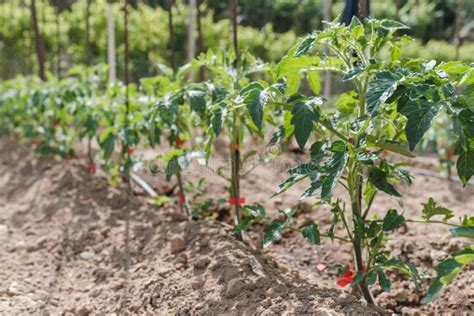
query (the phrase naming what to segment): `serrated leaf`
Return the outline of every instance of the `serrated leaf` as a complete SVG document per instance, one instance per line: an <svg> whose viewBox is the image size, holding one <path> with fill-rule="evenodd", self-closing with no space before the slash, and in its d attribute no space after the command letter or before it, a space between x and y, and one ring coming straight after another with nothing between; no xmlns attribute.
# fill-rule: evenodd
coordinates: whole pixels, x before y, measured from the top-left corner
<svg viewBox="0 0 474 316"><path fill-rule="evenodd" d="M252 223L257 219L252 215L249 215L242 217L237 225L236 224L232 230L232 232L236 233L247 229L248 227L252 225Z"/></svg>
<svg viewBox="0 0 474 316"><path fill-rule="evenodd" d="M264 87L259 84L254 84L248 86L253 86L244 92L244 98L243 102L246 106L252 120L259 130L262 128L263 116L264 107L268 99L268 94L264 88Z"/></svg>
<svg viewBox="0 0 474 316"><path fill-rule="evenodd" d="M200 114L201 114L205 113L206 109L206 93L202 90L196 89L186 90L186 96L190 105L192 110Z"/></svg>
<svg viewBox="0 0 474 316"><path fill-rule="evenodd" d="M444 217L443 221L446 221L454 217L454 213L450 210L444 207L440 206L430 197L427 203L423 203L422 218L426 220L429 220L434 216L440 215Z"/></svg>
<svg viewBox="0 0 474 316"><path fill-rule="evenodd" d="M404 216L399 214L398 213L395 209L390 209L385 216L383 220L383 231L389 231L398 228L405 220Z"/></svg>
<svg viewBox="0 0 474 316"><path fill-rule="evenodd" d="M314 35L309 35L303 40L296 50L294 54L294 57L298 57L304 54L309 51L316 40L317 37Z"/></svg>
<svg viewBox="0 0 474 316"><path fill-rule="evenodd" d="M326 155L326 153L324 149L325 143L326 142L321 141L317 141L311 146L310 151L311 162L313 163L317 163L321 161Z"/></svg>
<svg viewBox="0 0 474 316"><path fill-rule="evenodd" d="M214 132L216 136L219 136L221 131L224 118L224 114L226 110L225 108L226 104L222 102L216 106L212 112L211 123Z"/></svg>
<svg viewBox="0 0 474 316"><path fill-rule="evenodd" d="M322 181L321 200L326 201L330 199L333 191L343 172L347 162L348 158L347 148L345 151L336 152L325 164L325 169L327 170L327 174L322 177Z"/></svg>
<svg viewBox="0 0 474 316"><path fill-rule="evenodd" d="M382 269L379 269L378 271L379 283L383 291L388 292L390 292L391 288L391 281L387 277Z"/></svg>
<svg viewBox="0 0 474 316"><path fill-rule="evenodd" d="M369 182L374 185L377 189L382 191L388 194L394 196L399 197L401 196L399 192L388 182L388 174L384 171L378 168L374 167L370 169L369 174Z"/></svg>
<svg viewBox="0 0 474 316"><path fill-rule="evenodd" d="M265 218L265 211L263 206L259 204L255 204L253 205L245 205L244 208L252 215L256 217Z"/></svg>
<svg viewBox="0 0 474 316"><path fill-rule="evenodd" d="M281 234L284 226L284 222L280 220L273 220L265 226L264 230L263 243L263 248L267 248L268 247L275 241L280 239L281 238Z"/></svg>
<svg viewBox="0 0 474 316"><path fill-rule="evenodd" d="M407 102L400 111L400 113L406 116L408 120L406 124L405 131L409 144L410 150L413 150L420 141L425 133L431 126L432 121L439 111L440 105L435 103L420 99L416 100L412 100Z"/></svg>
<svg viewBox="0 0 474 316"><path fill-rule="evenodd" d="M314 109L310 102L306 101L295 104L292 110L292 115L291 123L295 129L294 131L295 137L300 148L303 149L314 127L314 123L318 121L320 117L319 112Z"/></svg>
<svg viewBox="0 0 474 316"><path fill-rule="evenodd" d="M318 245L320 244L320 233L317 225L313 222L312 222L302 229L302 234L311 244Z"/></svg>
<svg viewBox="0 0 474 316"><path fill-rule="evenodd" d="M292 175L282 183L280 184L279 185L279 190L270 197L273 197L286 191L295 184L300 181L307 177L309 175L299 174L295 174L293 175Z"/></svg>
<svg viewBox="0 0 474 316"><path fill-rule="evenodd" d="M364 72L365 68L365 67L360 66L356 66L356 67L350 69L341 79L343 82L352 80L361 73Z"/></svg>
<svg viewBox="0 0 474 316"><path fill-rule="evenodd" d="M463 184L463 186L466 186L469 181L474 174L474 149L468 149L464 150L458 157L456 164L457 172L459 177Z"/></svg>
<svg viewBox="0 0 474 316"><path fill-rule="evenodd" d="M370 115L374 116L380 106L385 103L396 90L398 85L399 77L392 73L387 71L385 71L377 74L375 79L371 80L369 84L369 88L366 94L367 104L367 110Z"/></svg>

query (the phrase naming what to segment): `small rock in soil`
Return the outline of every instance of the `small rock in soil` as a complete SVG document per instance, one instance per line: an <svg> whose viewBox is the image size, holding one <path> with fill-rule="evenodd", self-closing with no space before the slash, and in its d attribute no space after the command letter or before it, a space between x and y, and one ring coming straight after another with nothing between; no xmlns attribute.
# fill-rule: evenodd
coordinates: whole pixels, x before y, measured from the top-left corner
<svg viewBox="0 0 474 316"><path fill-rule="evenodd" d="M229 298L233 298L235 297L244 289L245 285L242 281L237 278L230 280L227 285L226 293L226 297Z"/></svg>
<svg viewBox="0 0 474 316"><path fill-rule="evenodd" d="M210 261L209 257L203 256L201 256L196 259L194 263L194 267L197 269L202 269L206 267L207 267L210 262Z"/></svg>
<svg viewBox="0 0 474 316"><path fill-rule="evenodd" d="M84 316L88 315L93 311L87 306L81 306L81 307L77 309L76 314L80 316Z"/></svg>
<svg viewBox="0 0 474 316"><path fill-rule="evenodd" d="M186 245L185 241L181 238L179 237L175 237L170 240L170 250L172 254L176 254L186 249Z"/></svg>
<svg viewBox="0 0 474 316"><path fill-rule="evenodd" d="M80 258L84 260L90 260L94 258L95 257L95 253L92 251L82 251L84 252L80 253Z"/></svg>
<svg viewBox="0 0 474 316"><path fill-rule="evenodd" d="M431 250L430 253L430 257L434 260L438 261L443 259L447 257L447 253L443 251L439 250Z"/></svg>

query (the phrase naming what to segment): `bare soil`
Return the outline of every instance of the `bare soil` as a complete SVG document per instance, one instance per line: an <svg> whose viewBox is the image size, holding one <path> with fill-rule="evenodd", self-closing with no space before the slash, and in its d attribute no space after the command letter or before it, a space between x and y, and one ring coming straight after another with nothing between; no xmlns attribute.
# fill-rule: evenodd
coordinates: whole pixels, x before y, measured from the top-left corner
<svg viewBox="0 0 474 316"><path fill-rule="evenodd" d="M388 312L416 315L445 313L452 314L474 314L474 264L463 271L459 276L440 296L435 302L425 305L420 304L430 282L436 275L433 266L448 257L449 253L469 245L470 240L452 237L446 225L432 224L428 225L410 223L391 234L388 246L393 255L415 265L419 269L424 279L418 292L411 279L395 271L391 273L392 289L391 293L383 292L378 285L373 290L377 304ZM270 199L269 197L277 190L277 186L287 178L286 169L309 161L308 155L297 150L290 143L289 148L272 147L268 148L248 140L243 148L249 151L265 152L276 157L266 164L259 163L257 158L251 159L243 169L250 172L241 179L241 191L248 204L258 203L263 205L268 213L275 218L279 216L278 208L296 207L298 211L295 222L296 226L302 227L312 220L319 225L321 231L326 231L332 223L332 214L328 206L312 206L313 199L300 200L300 194L309 187L307 182L300 182L287 192ZM323 240L321 246L310 245L298 233L286 232L280 242L266 249L259 249L264 253L269 255L279 264L298 272L301 277L310 283L341 289L335 284L338 278L335 270L329 268L336 264L350 264L352 260L351 246L337 241ZM455 220L465 215L474 216L474 185L468 185L464 189L460 183L446 179L417 174L413 174L413 185L400 184L396 186L403 197L399 199L380 193L373 204L373 210L383 217L388 209L393 208L403 212L406 218L421 219L422 203L426 203L430 197L440 204L452 210L456 215ZM195 180L205 178L208 184L203 196L214 199L227 197L227 182L208 169L195 164L183 173L183 178ZM229 145L220 139L216 145L215 157L209 164L215 171L220 166L228 169L230 165L228 159ZM437 172L441 170L437 158L432 157L419 157L411 161L416 168ZM232 225L231 212L227 206L215 208L218 218ZM261 248L262 226L256 225L250 235L256 247ZM158 190L162 190L163 179L146 173L142 175ZM338 187L335 194L348 203L344 190ZM402 157L395 155L394 160L403 161ZM148 153L150 158L157 153ZM352 289L344 288L348 294ZM187 196L192 200L194 195ZM203 199L199 195L196 200Z"/></svg>
<svg viewBox="0 0 474 316"><path fill-rule="evenodd" d="M39 158L26 149L4 138L0 143L0 309L3 315L38 314L68 315L141 314L159 315L174 314L230 315L235 314L309 314L322 315L355 314L375 314L381 311L367 307L350 294L325 287L323 279L311 271L310 265L299 273L295 272L303 258L296 254L291 268L286 268L281 246L274 247L270 254L275 256L276 261L245 243L236 240L225 223L214 221L188 221L177 213L173 205L159 208L148 204L145 198L130 195L125 186L112 187L107 183L105 174L88 175L84 161L72 160L66 164ZM320 259L319 247L308 251Z"/></svg>

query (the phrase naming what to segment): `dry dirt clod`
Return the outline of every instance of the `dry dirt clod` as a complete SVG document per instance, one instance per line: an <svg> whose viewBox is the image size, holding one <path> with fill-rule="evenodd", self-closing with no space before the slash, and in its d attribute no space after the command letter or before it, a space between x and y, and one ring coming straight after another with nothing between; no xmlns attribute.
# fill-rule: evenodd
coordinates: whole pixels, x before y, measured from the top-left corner
<svg viewBox="0 0 474 316"><path fill-rule="evenodd" d="M182 238L178 237L175 237L170 240L170 250L172 254L176 254L186 249L186 244L184 240Z"/></svg>
<svg viewBox="0 0 474 316"><path fill-rule="evenodd" d="M198 257L194 262L194 267L197 269L203 269L207 267L210 262L210 260L209 258L205 256L200 256L202 257Z"/></svg>
<svg viewBox="0 0 474 316"><path fill-rule="evenodd" d="M88 315L93 311L89 308L91 307L86 306L82 306L78 308L76 312L76 315L81 316L86 316Z"/></svg>
<svg viewBox="0 0 474 316"><path fill-rule="evenodd" d="M227 285L226 292L226 294L225 294L227 298L233 298L237 296L245 287L245 285L240 279L236 278L231 280L230 280Z"/></svg>

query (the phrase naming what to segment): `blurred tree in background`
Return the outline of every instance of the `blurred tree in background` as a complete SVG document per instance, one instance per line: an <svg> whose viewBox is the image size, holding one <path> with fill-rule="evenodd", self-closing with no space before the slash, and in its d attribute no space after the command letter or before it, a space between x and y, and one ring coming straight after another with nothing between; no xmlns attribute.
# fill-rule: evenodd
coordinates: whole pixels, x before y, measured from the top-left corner
<svg viewBox="0 0 474 316"><path fill-rule="evenodd" d="M47 71L57 74L75 64L94 64L107 62L107 29L106 0L35 0L39 27L45 47ZM266 60L271 61L281 58L294 42L297 35L311 32L322 28L325 0L239 0L239 42L241 47ZM371 0L371 15L377 18L390 18L399 20L412 28L408 32L419 40L409 44L403 52L411 57L424 57L445 60L454 58L456 48L450 43L454 40L457 0L401 0L393 1ZM169 60L166 0L130 0L130 55L132 80L156 74L160 71L159 64L167 64ZM31 26L30 0L0 0L0 65L2 78L11 78L18 74L30 74L36 72L37 64L35 53L34 33ZM203 0L201 20L204 50L210 49L219 50L230 46L229 0ZM176 9L173 13L177 64L183 64L186 60L187 38L189 15L188 0L176 0ZM461 35L465 43L460 49L459 58L469 62L474 60L474 45L471 44L474 12L474 0L464 0ZM121 16L124 1L115 0L113 4L115 35L118 56L123 56L123 20ZM332 1L332 16L337 17L342 13L345 0ZM117 58L117 77L122 78L123 63L121 58ZM418 49L425 44L431 49ZM90 31L86 31L88 19ZM87 2L91 5L87 11Z"/></svg>

